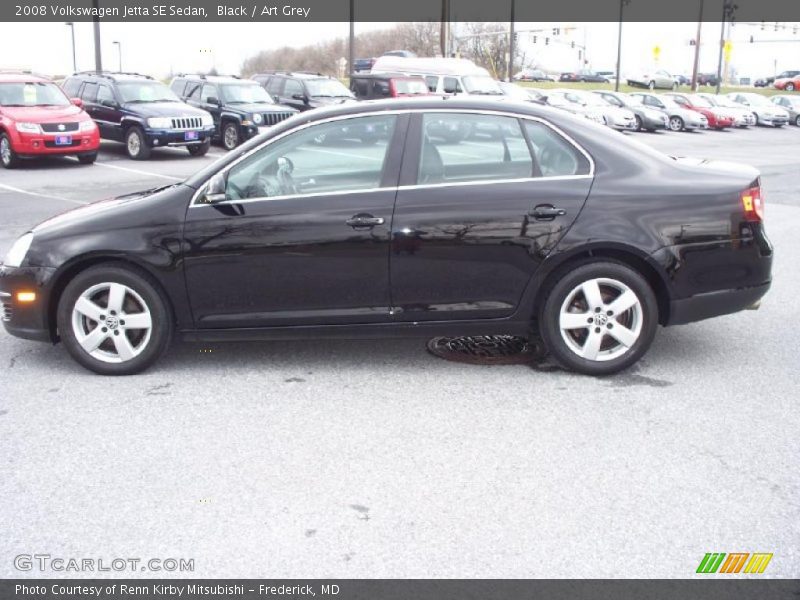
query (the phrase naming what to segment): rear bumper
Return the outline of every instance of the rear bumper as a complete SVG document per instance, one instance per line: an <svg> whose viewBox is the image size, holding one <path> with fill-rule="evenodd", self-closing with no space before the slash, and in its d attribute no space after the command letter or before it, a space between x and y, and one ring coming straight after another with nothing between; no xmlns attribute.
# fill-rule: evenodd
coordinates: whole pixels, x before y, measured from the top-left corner
<svg viewBox="0 0 800 600"><path fill-rule="evenodd" d="M687 298L670 301L670 318L666 325L677 325L684 324L733 313L750 308L757 308L757 303L769 290L771 282L767 282L762 285L738 289L718 291L700 294Z"/></svg>

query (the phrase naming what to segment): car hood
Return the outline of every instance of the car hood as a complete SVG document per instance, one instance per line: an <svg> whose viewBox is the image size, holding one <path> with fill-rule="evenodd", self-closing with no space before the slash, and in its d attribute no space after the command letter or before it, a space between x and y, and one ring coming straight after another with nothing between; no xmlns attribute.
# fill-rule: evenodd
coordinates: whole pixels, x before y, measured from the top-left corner
<svg viewBox="0 0 800 600"><path fill-rule="evenodd" d="M282 105L263 102L265 103L234 104L230 105L231 109L239 110L244 112L253 113L268 113L273 112L278 113L293 112L291 113L297 112L296 109Z"/></svg>
<svg viewBox="0 0 800 600"><path fill-rule="evenodd" d="M139 102L124 104L125 108L138 114L144 117L174 117L201 116L208 115L207 111L194 107L182 102Z"/></svg>
<svg viewBox="0 0 800 600"><path fill-rule="evenodd" d="M19 122L31 122L38 123L61 122L67 120L82 120L89 117L81 108L71 104L67 106L32 107L1 107L0 112L12 119Z"/></svg>
<svg viewBox="0 0 800 600"><path fill-rule="evenodd" d="M117 211L143 199L151 197L159 192L169 189L179 184L170 184L165 186L161 186L95 202L61 213L42 222L32 229L34 234L54 232L70 225L80 222L87 222L100 215L113 211Z"/></svg>
<svg viewBox="0 0 800 600"><path fill-rule="evenodd" d="M788 113L782 108L775 106L758 105L751 107L753 112L763 115L767 115L775 117L788 117Z"/></svg>

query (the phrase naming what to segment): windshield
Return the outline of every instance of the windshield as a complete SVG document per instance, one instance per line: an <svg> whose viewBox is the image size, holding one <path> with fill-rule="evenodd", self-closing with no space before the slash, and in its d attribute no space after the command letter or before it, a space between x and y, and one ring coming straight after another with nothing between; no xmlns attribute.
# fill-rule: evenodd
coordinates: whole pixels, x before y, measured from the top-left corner
<svg viewBox="0 0 800 600"><path fill-rule="evenodd" d="M513 98L524 100L529 100L530 97L527 91L520 87L514 84L506 83L501 83L500 85L504 93L509 96Z"/></svg>
<svg viewBox="0 0 800 600"><path fill-rule="evenodd" d="M751 105L756 105L767 106L772 104L766 97L756 94L741 94L745 99L750 102Z"/></svg>
<svg viewBox="0 0 800 600"><path fill-rule="evenodd" d="M118 89L123 103L142 102L140 103L157 102L180 102L178 98L167 86L162 83L154 81L132 81L128 82L118 82Z"/></svg>
<svg viewBox="0 0 800 600"><path fill-rule="evenodd" d="M658 98L663 104L666 108L670 108L674 110L683 108L671 98L666 96L659 96Z"/></svg>
<svg viewBox="0 0 800 600"><path fill-rule="evenodd" d="M428 94L429 92L428 88L424 80L418 79L394 79L394 85L397 94L407 94L411 95L420 94Z"/></svg>
<svg viewBox="0 0 800 600"><path fill-rule="evenodd" d="M800 97L786 97L786 99L793 108L798 109L800 108Z"/></svg>
<svg viewBox="0 0 800 600"><path fill-rule="evenodd" d="M309 95L313 97L353 97L352 93L339 81L334 79L310 79L306 81L306 85Z"/></svg>
<svg viewBox="0 0 800 600"><path fill-rule="evenodd" d="M551 94L547 96L546 102L551 105L556 106L562 107L567 106L571 104L566 98L563 94Z"/></svg>
<svg viewBox="0 0 800 600"><path fill-rule="evenodd" d="M236 84L225 84L221 86L223 96L226 102L231 104L242 103L266 103L273 104L274 102L272 98L263 87L256 83L238 83Z"/></svg>
<svg viewBox="0 0 800 600"><path fill-rule="evenodd" d="M703 97L698 95L694 95L690 97L693 105L705 108L712 108L713 104L710 101Z"/></svg>
<svg viewBox="0 0 800 600"><path fill-rule="evenodd" d="M70 101L59 87L52 83L46 82L21 82L17 83L0 83L0 106L68 106Z"/></svg>
<svg viewBox="0 0 800 600"><path fill-rule="evenodd" d="M495 80L488 76L482 76L464 76L462 79L464 88L467 93L472 94L503 95L503 92Z"/></svg>
<svg viewBox="0 0 800 600"><path fill-rule="evenodd" d="M593 106L608 107L610 103L598 95L592 94L582 94L578 95L576 94L577 100L589 106Z"/></svg>

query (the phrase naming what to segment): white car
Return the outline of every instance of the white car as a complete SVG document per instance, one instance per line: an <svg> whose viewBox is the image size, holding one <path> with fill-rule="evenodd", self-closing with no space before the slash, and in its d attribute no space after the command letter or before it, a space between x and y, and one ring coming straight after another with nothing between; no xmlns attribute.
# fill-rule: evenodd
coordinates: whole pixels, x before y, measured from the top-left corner
<svg viewBox="0 0 800 600"><path fill-rule="evenodd" d="M604 113L595 107L581 105L578 103L572 102L565 97L565 93L561 91L548 91L545 100L546 104L586 118L600 124L606 124Z"/></svg>
<svg viewBox="0 0 800 600"><path fill-rule="evenodd" d="M605 124L610 127L620 130L636 130L637 128L635 116L632 110L613 105L601 97L592 93L579 90L559 90L568 101L579 105L587 109L591 109L599 112L603 115Z"/></svg>
<svg viewBox="0 0 800 600"><path fill-rule="evenodd" d="M714 106L719 109L721 113L734 118L734 127L747 127L756 124L756 118L753 112L724 95L719 95L707 93L698 93L697 95L707 100Z"/></svg>
<svg viewBox="0 0 800 600"><path fill-rule="evenodd" d="M642 74L626 78L628 85L636 87L646 87L652 90L657 88L662 89L668 89L677 90L679 85L675 77L666 71L662 70L648 71Z"/></svg>
<svg viewBox="0 0 800 600"><path fill-rule="evenodd" d="M748 92L733 92L728 94L728 97L735 102L748 108L755 116L757 125L780 127L786 125L789 121L789 113L771 102L764 96L759 94Z"/></svg>
<svg viewBox="0 0 800 600"><path fill-rule="evenodd" d="M665 112L669 119L668 126L671 131L687 131L708 128L708 120L704 115L698 112L684 108L677 103L671 98L667 96L645 93L631 93L630 95L634 97L639 97L644 105L653 108L659 109Z"/></svg>

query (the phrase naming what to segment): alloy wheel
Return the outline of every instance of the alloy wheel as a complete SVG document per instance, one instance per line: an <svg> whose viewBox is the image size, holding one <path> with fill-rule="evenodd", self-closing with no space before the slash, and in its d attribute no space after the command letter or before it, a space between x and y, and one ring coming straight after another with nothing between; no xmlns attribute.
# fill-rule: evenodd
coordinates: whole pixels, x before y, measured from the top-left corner
<svg viewBox="0 0 800 600"><path fill-rule="evenodd" d="M10 144L7 138L3 137L5 138L0 139L0 160L2 160L3 164L7 166L11 163L11 151Z"/></svg>
<svg viewBox="0 0 800 600"><path fill-rule="evenodd" d="M153 325L150 310L141 295L131 288L121 283L105 282L91 286L79 296L73 307L72 314L72 329L78 343L88 355L100 361L108 363L124 363L134 358L142 353L150 341Z"/></svg>
<svg viewBox="0 0 800 600"><path fill-rule="evenodd" d="M681 131L683 128L683 120L679 117L671 117L669 123L670 130L675 131Z"/></svg>
<svg viewBox="0 0 800 600"><path fill-rule="evenodd" d="M231 150L235 148L238 144L238 134L235 125L227 125L224 131L223 138L223 144L227 150Z"/></svg>
<svg viewBox="0 0 800 600"><path fill-rule="evenodd" d="M138 135L134 132L129 135L127 141L127 145L128 151L131 156L136 156L140 153L141 149L141 141Z"/></svg>
<svg viewBox="0 0 800 600"><path fill-rule="evenodd" d="M608 361L616 359L628 352L640 337L644 318L640 299L630 287L618 280L609 278L598 278L585 281L575 287L566 297L560 308L559 325L561 336L569 349L579 357L592 361Z"/></svg>

